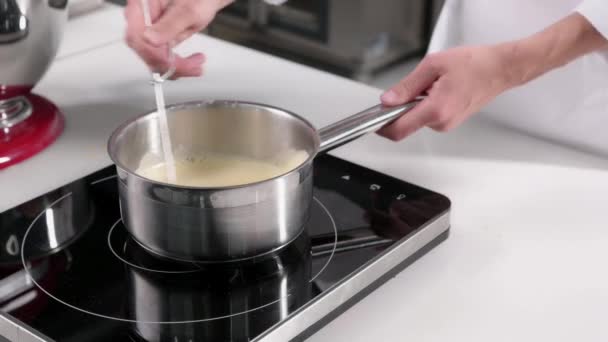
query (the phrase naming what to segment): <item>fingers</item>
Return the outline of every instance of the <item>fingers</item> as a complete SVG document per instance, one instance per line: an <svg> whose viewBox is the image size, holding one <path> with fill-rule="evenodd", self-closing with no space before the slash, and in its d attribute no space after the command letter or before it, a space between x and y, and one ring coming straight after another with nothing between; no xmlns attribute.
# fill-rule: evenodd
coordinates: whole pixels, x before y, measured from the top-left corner
<svg viewBox="0 0 608 342"><path fill-rule="evenodd" d="M194 77L201 76L203 72L202 64L205 62L205 56L201 53L196 53L186 57L176 55L174 61L173 61L175 69L171 79L176 79L182 77ZM163 74L170 68L169 61L167 57L161 53L162 54L154 54L155 58L149 61L148 65L150 65L151 70Z"/></svg>
<svg viewBox="0 0 608 342"><path fill-rule="evenodd" d="M439 115L432 97L427 97L407 113L391 124L380 129L377 133L382 136L391 140L396 141L403 139L428 124L432 124L436 122Z"/></svg>
<svg viewBox="0 0 608 342"><path fill-rule="evenodd" d="M183 41L194 33L207 26L215 14L215 9L206 1L200 2L200 0L183 0L179 1L174 1L166 10L160 18L156 21L152 27L144 32L144 37L147 42L156 46L161 46L177 40Z"/></svg>
<svg viewBox="0 0 608 342"><path fill-rule="evenodd" d="M425 99L417 105L411 110L393 123L382 128L376 133L391 140L398 141L410 135L421 128L426 126L443 131L446 125L443 101L441 100L446 98L442 93L442 89L437 90L436 83L442 75L442 69L440 66L440 62L435 55L429 55L407 76L381 96L382 103L387 106L396 106L414 100L417 96L424 95L428 95Z"/></svg>
<svg viewBox="0 0 608 342"><path fill-rule="evenodd" d="M176 68L174 73L171 79L176 79L182 77L197 77L203 75L203 69L202 65L205 60L205 56L201 53L196 53L184 58L180 56L176 56L175 64Z"/></svg>
<svg viewBox="0 0 608 342"><path fill-rule="evenodd" d="M143 16L140 4L140 0L128 0L124 10L124 14L127 24L127 32L136 31L144 27Z"/></svg>
<svg viewBox="0 0 608 342"><path fill-rule="evenodd" d="M142 0L127 0L124 12L126 20L128 25L128 29L135 30L142 33L145 26ZM148 4L150 13L151 21L153 22L157 20L166 4L167 0L148 0Z"/></svg>
<svg viewBox="0 0 608 342"><path fill-rule="evenodd" d="M198 29L193 29L191 28L179 34L172 42L176 47L178 45L199 31Z"/></svg>
<svg viewBox="0 0 608 342"><path fill-rule="evenodd" d="M124 13L128 24L125 39L127 43L148 66L153 72L164 73L169 69L170 65L168 44L163 44L159 46L148 43L144 37L144 33L146 30L142 6L142 0L128 0ZM204 54L198 53L184 58L176 55L174 62L175 70L172 79L183 77L198 76L202 75L203 71L202 65L205 59ZM160 16L167 0L148 0L151 17L153 22ZM178 43L194 34L197 30L190 28L181 33L176 43Z"/></svg>
<svg viewBox="0 0 608 342"><path fill-rule="evenodd" d="M128 39L129 45L148 66L153 72L164 73L171 67L167 48L157 48L143 42L143 40L132 39ZM173 62L176 69L171 79L176 79L180 77L190 77L201 76L203 71L202 66L206 58L204 54L200 53L196 53L184 58L176 54Z"/></svg>
<svg viewBox="0 0 608 342"><path fill-rule="evenodd" d="M467 116L462 114L458 109L462 99L457 96L456 97L446 94L445 88L440 84L437 90L433 92L421 102L408 112L391 124L384 127L377 132L380 135L394 141L398 141L403 139L425 126L439 132L446 132L461 124L465 120Z"/></svg>
<svg viewBox="0 0 608 342"><path fill-rule="evenodd" d="M189 17L193 14L187 12L183 6L173 5L166 12L153 26L144 32L144 39L150 44L157 46L162 46L167 44L174 40L179 35L186 30L193 24Z"/></svg>
<svg viewBox="0 0 608 342"><path fill-rule="evenodd" d="M383 136L393 140L399 140L404 138L421 128L426 126L438 131L445 132L457 126L472 115L478 112L488 103L502 92L509 88L509 84L505 84L501 81L504 65L501 61L501 57L494 46L464 46L447 50L427 56L416 68L413 72L380 97L384 105L391 106L405 103L426 92L428 96L411 110L393 123L381 129L378 133Z"/></svg>
<svg viewBox="0 0 608 342"><path fill-rule="evenodd" d="M390 89L381 96L381 100L384 105L393 106L402 104L412 100L423 93L430 88L435 81L440 77L440 70L437 66L432 55L427 57L408 75L397 84Z"/></svg>
<svg viewBox="0 0 608 342"><path fill-rule="evenodd" d="M168 67L168 50L165 48L158 48L145 43L139 34L133 30L128 30L126 34L126 42L129 47L133 49L142 60L149 66L151 70L157 71L165 69Z"/></svg>
<svg viewBox="0 0 608 342"><path fill-rule="evenodd" d="M147 65L153 72L157 72L161 74L165 73L171 66L168 51L166 48L157 48L143 42L143 40L131 39L127 39L128 44ZM192 77L201 76L203 72L203 64L206 59L205 55L201 53L196 53L184 58L176 54L173 62L175 69L171 79L176 79L180 77Z"/></svg>

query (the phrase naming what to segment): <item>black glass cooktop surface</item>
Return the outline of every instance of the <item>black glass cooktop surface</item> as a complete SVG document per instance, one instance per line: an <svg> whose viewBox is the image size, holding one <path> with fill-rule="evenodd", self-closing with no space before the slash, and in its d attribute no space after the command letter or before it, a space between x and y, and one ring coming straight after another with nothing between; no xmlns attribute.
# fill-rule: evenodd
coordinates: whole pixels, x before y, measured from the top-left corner
<svg viewBox="0 0 608 342"><path fill-rule="evenodd" d="M120 219L115 170L110 167L0 214L1 242L3 247L0 252L0 309L5 319L35 334L44 341L161 341L165 342L224 341L258 341L285 321L296 318L302 309L320 300L366 267L449 211L450 201L441 195L330 156L322 156L315 160L315 193L311 216L306 229L296 240L276 253L238 263L208 264L167 260L150 254L130 237ZM315 324L300 330L299 339L317 328L327 316L315 318ZM13 332L0 324L0 334L10 339ZM447 236L447 229L432 241L436 243ZM342 311L349 303L340 304Z"/></svg>

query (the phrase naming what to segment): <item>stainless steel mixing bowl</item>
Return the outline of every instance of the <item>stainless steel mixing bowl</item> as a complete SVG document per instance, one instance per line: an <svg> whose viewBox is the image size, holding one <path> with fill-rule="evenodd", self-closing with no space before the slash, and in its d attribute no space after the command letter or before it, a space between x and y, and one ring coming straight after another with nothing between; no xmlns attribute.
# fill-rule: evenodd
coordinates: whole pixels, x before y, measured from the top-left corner
<svg viewBox="0 0 608 342"><path fill-rule="evenodd" d="M7 86L32 86L36 84L47 70L55 56L61 40L67 19L67 0L0 0L0 87Z"/></svg>

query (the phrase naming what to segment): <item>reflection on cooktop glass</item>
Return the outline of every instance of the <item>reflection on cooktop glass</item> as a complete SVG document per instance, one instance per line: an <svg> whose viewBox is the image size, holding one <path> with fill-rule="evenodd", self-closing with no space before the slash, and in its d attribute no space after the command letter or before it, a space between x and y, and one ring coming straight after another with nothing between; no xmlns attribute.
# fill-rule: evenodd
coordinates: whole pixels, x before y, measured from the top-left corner
<svg viewBox="0 0 608 342"><path fill-rule="evenodd" d="M315 161L315 190L310 219L304 232L295 240L275 253L231 263L205 263L170 260L151 254L129 235L121 220L114 167L107 168L0 214L1 241L0 258L0 334L10 340L18 329L30 333L28 341L145 341L180 342L209 341L281 341L303 339L430 248L447 237L449 200L441 195L330 156L322 156ZM340 285L349 284L356 284L348 288Z"/></svg>

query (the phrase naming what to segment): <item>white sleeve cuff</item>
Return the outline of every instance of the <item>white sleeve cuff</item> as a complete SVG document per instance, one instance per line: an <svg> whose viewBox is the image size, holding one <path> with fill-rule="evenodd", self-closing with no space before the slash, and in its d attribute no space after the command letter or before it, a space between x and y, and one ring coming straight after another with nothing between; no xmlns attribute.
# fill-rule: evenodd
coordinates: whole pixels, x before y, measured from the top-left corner
<svg viewBox="0 0 608 342"><path fill-rule="evenodd" d="M286 0L263 0L267 3L273 5L280 5L288 1Z"/></svg>
<svg viewBox="0 0 608 342"><path fill-rule="evenodd" d="M595 29L608 39L608 0L584 0L575 10L582 15L593 25Z"/></svg>

